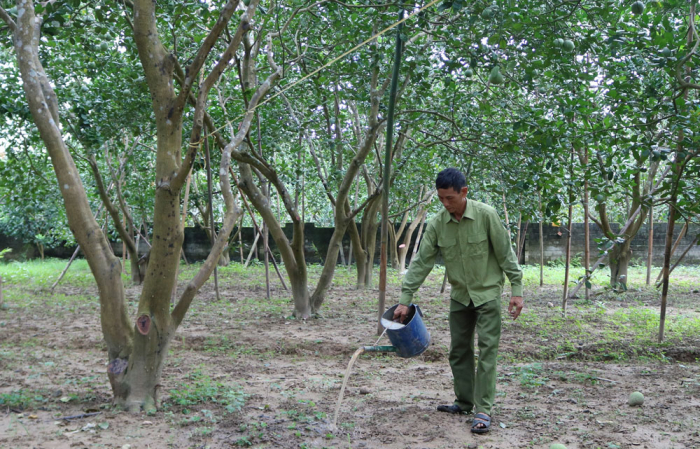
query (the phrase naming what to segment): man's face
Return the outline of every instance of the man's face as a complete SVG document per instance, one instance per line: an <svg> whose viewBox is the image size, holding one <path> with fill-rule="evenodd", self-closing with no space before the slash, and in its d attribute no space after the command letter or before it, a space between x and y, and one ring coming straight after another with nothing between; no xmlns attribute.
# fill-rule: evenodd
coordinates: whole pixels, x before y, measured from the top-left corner
<svg viewBox="0 0 700 449"><path fill-rule="evenodd" d="M466 198L468 189L465 185L459 192L452 188L442 189L437 189L438 197L445 208L452 214L460 215L464 212L466 205Z"/></svg>

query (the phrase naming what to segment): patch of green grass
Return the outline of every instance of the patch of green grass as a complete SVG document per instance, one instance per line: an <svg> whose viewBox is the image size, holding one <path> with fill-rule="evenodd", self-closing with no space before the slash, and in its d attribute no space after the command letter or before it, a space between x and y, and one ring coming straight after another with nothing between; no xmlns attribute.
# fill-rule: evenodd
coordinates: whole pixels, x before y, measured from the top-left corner
<svg viewBox="0 0 700 449"><path fill-rule="evenodd" d="M525 388L537 388L546 384L550 379L544 375L543 368L541 363L534 363L514 368L517 374L518 374L521 386Z"/></svg>
<svg viewBox="0 0 700 449"><path fill-rule="evenodd" d="M0 393L0 409L6 409L21 410L32 409L49 401L48 400L46 392L24 390L23 388L19 390L14 390L7 393Z"/></svg>
<svg viewBox="0 0 700 449"><path fill-rule="evenodd" d="M3 282L9 284L27 286L31 285L32 288L50 288L52 284L56 281L65 267L68 261L61 259L48 258L43 261L39 260L33 260L21 262L13 261L6 263L0 263L0 274L3 278ZM82 259L75 259L59 285L69 285L73 287L93 287L95 283L94 279L86 260ZM127 281L129 277L124 273L123 278Z"/></svg>
<svg viewBox="0 0 700 449"><path fill-rule="evenodd" d="M227 413L234 413L239 411L244 406L247 395L238 387L219 382L214 381L200 369L198 369L188 376L188 381L181 383L174 389L170 390L170 396L164 407L173 406L188 407L203 404L211 403L223 406Z"/></svg>

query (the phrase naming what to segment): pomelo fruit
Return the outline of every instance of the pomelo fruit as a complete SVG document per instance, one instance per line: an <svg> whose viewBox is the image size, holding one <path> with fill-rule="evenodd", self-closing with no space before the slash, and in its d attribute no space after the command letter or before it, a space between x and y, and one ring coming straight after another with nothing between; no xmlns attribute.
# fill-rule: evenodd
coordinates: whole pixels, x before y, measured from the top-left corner
<svg viewBox="0 0 700 449"><path fill-rule="evenodd" d="M503 83L504 79L501 73L500 74L500 70L499 66L495 66L492 70L489 77L489 81L491 84L498 85Z"/></svg>
<svg viewBox="0 0 700 449"><path fill-rule="evenodd" d="M566 39L563 43L563 49L568 52L570 52L574 50L575 46L572 40Z"/></svg>
<svg viewBox="0 0 700 449"><path fill-rule="evenodd" d="M642 393L640 392L634 392L630 394L630 395L628 403L630 406L640 406L642 405L644 401L644 397Z"/></svg>
<svg viewBox="0 0 700 449"><path fill-rule="evenodd" d="M634 15L641 15L644 11L645 6L644 5L641 1L637 1L632 4L631 9Z"/></svg>
<svg viewBox="0 0 700 449"><path fill-rule="evenodd" d="M562 444L558 443L555 443L551 444L549 449L568 449Z"/></svg>

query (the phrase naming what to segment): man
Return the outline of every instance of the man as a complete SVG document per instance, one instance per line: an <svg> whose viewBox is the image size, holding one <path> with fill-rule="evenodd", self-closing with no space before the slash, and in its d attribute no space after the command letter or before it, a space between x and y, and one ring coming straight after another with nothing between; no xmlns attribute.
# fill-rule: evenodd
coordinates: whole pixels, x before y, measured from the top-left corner
<svg viewBox="0 0 700 449"><path fill-rule="evenodd" d="M395 309L394 319L402 321L406 318L413 296L434 266L436 255L440 251L445 263L448 279L452 287L449 318L451 341L449 360L453 374L456 399L452 405L439 405L437 410L450 413L476 413L470 430L475 433L488 433L491 422L491 410L495 396L497 354L501 332L501 318L500 301L505 272L511 284L511 298L508 310L513 320L519 316L523 307L522 290L522 274L511 246L509 237L495 209L483 203L468 199L465 176L456 168L449 168L439 173L436 180L437 194L445 209L428 223L417 253L404 278L399 306ZM475 329L478 336L479 357L475 373L474 335Z"/></svg>

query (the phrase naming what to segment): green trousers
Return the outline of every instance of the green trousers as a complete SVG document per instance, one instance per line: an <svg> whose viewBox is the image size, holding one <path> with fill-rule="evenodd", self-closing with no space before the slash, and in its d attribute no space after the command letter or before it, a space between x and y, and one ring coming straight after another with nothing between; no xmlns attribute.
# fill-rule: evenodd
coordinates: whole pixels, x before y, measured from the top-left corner
<svg viewBox="0 0 700 449"><path fill-rule="evenodd" d="M455 404L465 411L470 413L474 408L476 413L482 412L490 415L495 398L497 371L496 364L501 332L501 311L499 299L490 301L477 307L471 302L466 306L451 299L449 319L451 338L451 347L449 355L449 360L454 378ZM474 337L475 331L478 337L479 357L475 367Z"/></svg>

